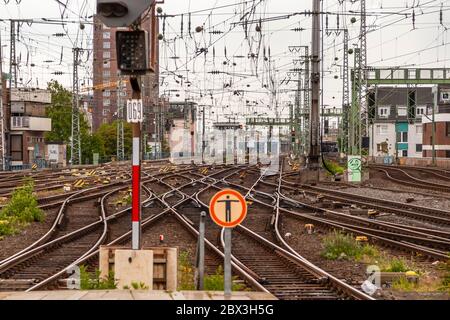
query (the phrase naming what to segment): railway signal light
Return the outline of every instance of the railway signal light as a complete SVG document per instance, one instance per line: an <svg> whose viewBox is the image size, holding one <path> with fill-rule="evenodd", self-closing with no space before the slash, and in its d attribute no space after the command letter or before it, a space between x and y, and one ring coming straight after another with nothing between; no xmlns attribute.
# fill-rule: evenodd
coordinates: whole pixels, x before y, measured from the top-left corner
<svg viewBox="0 0 450 320"><path fill-rule="evenodd" d="M116 31L116 37L118 68L121 70L122 74L131 74L129 75L145 74L149 69L149 54L148 33L145 31L141 31Z"/></svg>

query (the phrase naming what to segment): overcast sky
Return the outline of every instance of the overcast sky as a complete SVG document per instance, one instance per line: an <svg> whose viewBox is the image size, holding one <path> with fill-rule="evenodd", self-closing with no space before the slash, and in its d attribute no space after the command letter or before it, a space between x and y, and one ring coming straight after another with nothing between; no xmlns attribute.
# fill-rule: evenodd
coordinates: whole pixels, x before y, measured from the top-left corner
<svg viewBox="0 0 450 320"><path fill-rule="evenodd" d="M295 53L288 51L289 46L310 45L311 37L310 30L311 18L302 13L312 8L312 1L273 0L256 1L230 0L165 0L165 4L161 6L167 15L178 15L165 20L165 40L161 42L161 92L177 100L189 98L204 104L211 104L222 107L229 105L221 114L233 112L239 114L255 112L273 115L276 105L286 114L286 104L293 99L292 93L284 92L295 88L294 76L289 83L289 70L294 68ZM373 66L437 67L446 67L450 59L448 44L449 38L446 28L450 26L450 1L402 0L367 0L369 33L368 38L368 65ZM71 47L92 48L92 28L88 23L83 31L79 24L89 22L94 11L95 0L69 0L66 9L55 0L21 0L19 4L14 0L7 4L0 0L0 19L46 18L61 19L61 12L69 23L64 28L60 25L22 24L18 53L20 60L20 77L25 85L44 87L48 80L54 78L71 88L72 56ZM342 35L324 37L324 105L341 106L342 82L334 76L341 76L342 52ZM346 16L339 14L340 27L347 27L350 33L350 48L358 44L359 24L359 2L344 1ZM260 33L255 30L256 23L249 25L247 40L242 26L231 27L251 6L259 3L251 16L253 20L263 19ZM324 11L328 12L329 28L336 28L337 13L343 13L344 7L338 0L323 0ZM3 70L8 73L9 41L9 21L0 22L0 28L3 44ZM82 70L83 82L89 86L92 75L91 56L86 53ZM191 36L187 35L188 29L188 12L191 12ZM208 48L208 54L195 55L202 48ZM52 35L66 32L70 36L61 38ZM212 75L210 71L221 71L229 74ZM203 26L204 30L199 33L194 32L197 26ZM250 53L258 54L258 59L247 58ZM440 25L440 11L443 4L443 19ZM181 34L181 17L183 13L183 38ZM233 94L237 90L246 90L244 94ZM64 72L62 76L53 75L55 71ZM349 21L354 16L358 21L353 24ZM276 91L270 92L272 80ZM267 23L267 18L277 18ZM301 27L303 31L291 31ZM412 17L415 12L415 27ZM268 60L264 62L264 51ZM349 64L353 66L353 55ZM161 19L161 33L164 24ZM287 17L295 12L300 14ZM205 10L224 6L214 10ZM218 34L211 34L213 30Z"/></svg>

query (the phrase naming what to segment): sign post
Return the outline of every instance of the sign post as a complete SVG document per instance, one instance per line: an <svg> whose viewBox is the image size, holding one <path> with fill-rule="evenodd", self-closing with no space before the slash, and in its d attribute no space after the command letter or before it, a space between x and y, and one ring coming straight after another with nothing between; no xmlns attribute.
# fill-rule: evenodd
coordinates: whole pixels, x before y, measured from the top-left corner
<svg viewBox="0 0 450 320"><path fill-rule="evenodd" d="M131 77L130 81L133 90L132 99L127 101L127 122L132 123L132 133L133 137L132 142L132 250L141 250L141 204L140 200L141 186L141 145L140 141L141 137L141 125L144 116L143 111L143 106L141 97L140 82L140 77Z"/></svg>
<svg viewBox="0 0 450 320"><path fill-rule="evenodd" d="M225 298L227 299L231 298L232 286L231 255L232 229L240 224L245 219L247 212L247 205L244 197L237 191L229 189L226 189L219 192L212 197L209 208L210 210L210 215L213 221L218 225L224 228L224 290Z"/></svg>
<svg viewBox="0 0 450 320"><path fill-rule="evenodd" d="M204 265L205 255L205 224L206 212L202 211L200 214L199 240L198 245L198 252L197 257L198 259L197 264L198 270L197 289L199 290L203 290L204 288L204 269L205 263Z"/></svg>

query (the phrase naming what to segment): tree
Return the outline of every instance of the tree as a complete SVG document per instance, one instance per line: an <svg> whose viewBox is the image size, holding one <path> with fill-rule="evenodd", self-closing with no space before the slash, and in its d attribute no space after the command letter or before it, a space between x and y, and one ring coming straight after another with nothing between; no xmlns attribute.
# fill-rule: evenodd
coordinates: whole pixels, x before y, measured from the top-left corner
<svg viewBox="0 0 450 320"><path fill-rule="evenodd" d="M45 134L45 140L48 142L54 142L63 143L70 145L71 132L72 128L72 114L73 94L62 86L58 81L53 80L48 83L48 89L51 93L51 106L46 108L46 115L52 119L52 131ZM92 153L95 152L102 153L102 143L100 142L98 137L91 136L88 123L85 118L84 114L80 113L80 132L81 138L82 160L87 159L92 159ZM67 150L67 157L69 160L71 153L70 146Z"/></svg>
<svg viewBox="0 0 450 320"><path fill-rule="evenodd" d="M48 89L51 93L51 106L46 108L46 116L52 119L52 131L45 133L45 139L48 142L62 142L68 144L70 140L71 132L72 110L72 93L65 88L55 80L48 83Z"/></svg>
<svg viewBox="0 0 450 320"><path fill-rule="evenodd" d="M112 122L114 123L109 124L105 124L101 125L96 134L98 135L102 141L104 150L104 156L109 157L116 156L117 152L117 121ZM124 123L124 146L125 156L131 155L132 149L132 126L128 123Z"/></svg>

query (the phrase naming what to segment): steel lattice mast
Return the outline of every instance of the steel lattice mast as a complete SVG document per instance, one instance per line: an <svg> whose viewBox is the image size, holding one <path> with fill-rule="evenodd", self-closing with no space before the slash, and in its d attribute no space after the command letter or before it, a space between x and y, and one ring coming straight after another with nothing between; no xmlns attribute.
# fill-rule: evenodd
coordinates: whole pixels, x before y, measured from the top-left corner
<svg viewBox="0 0 450 320"><path fill-rule="evenodd" d="M80 123L79 100L79 82L78 69L80 58L80 54L83 50L80 48L74 48L73 51L74 56L73 67L73 95L72 118L71 143L71 165L77 165L82 164L81 157L81 146Z"/></svg>
<svg viewBox="0 0 450 320"><path fill-rule="evenodd" d="M348 143L348 135L349 133L348 120L350 104L350 95L349 72L349 34L348 29L344 28L330 28L332 29L327 29L327 33L335 32L338 36L341 32L343 33L344 49L343 55L342 78L342 106L343 120L341 125L342 129L341 136L341 141L340 146L343 153L347 153Z"/></svg>
<svg viewBox="0 0 450 320"><path fill-rule="evenodd" d="M368 137L369 118L368 114L367 95L367 86L366 82L367 76L367 35L366 12L366 0L361 0L360 8L360 47L359 64L360 72L359 95L359 99L361 114L361 137Z"/></svg>

